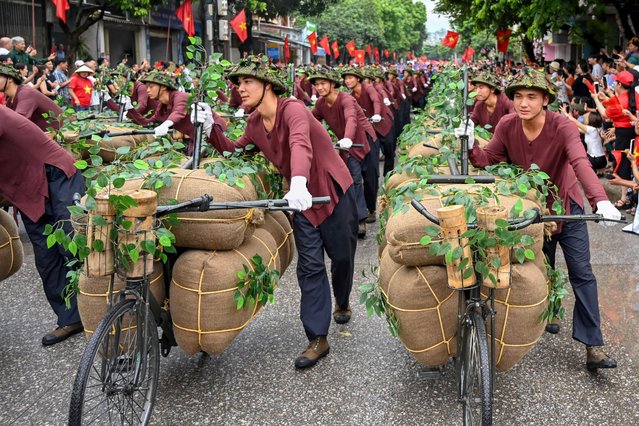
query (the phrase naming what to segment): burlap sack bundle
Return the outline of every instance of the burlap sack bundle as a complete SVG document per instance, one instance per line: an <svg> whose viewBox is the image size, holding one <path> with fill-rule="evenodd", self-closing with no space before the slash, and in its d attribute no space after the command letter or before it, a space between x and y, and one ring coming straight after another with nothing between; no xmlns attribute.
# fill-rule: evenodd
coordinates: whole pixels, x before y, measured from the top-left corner
<svg viewBox="0 0 639 426"><path fill-rule="evenodd" d="M267 168L260 168L255 175L251 178L246 177L251 183L253 187L256 187L256 191L261 194L265 194L266 198L270 198L274 195L266 177L268 172ZM204 158L200 163L200 168L205 169L208 164L213 163L219 161L224 161L224 158L214 157Z"/></svg>
<svg viewBox="0 0 639 426"><path fill-rule="evenodd" d="M97 142L101 149L98 155L107 163L114 161L117 155L116 150L122 147L128 147L132 149L139 145L156 140L153 134L146 134L144 135L138 135L120 136L105 138ZM133 130L133 129L126 127L121 127L106 125L104 129L113 132L125 132ZM93 145L93 141L89 140L86 142Z"/></svg>
<svg viewBox="0 0 639 426"><path fill-rule="evenodd" d="M79 284L79 292L77 296L78 309L87 339L91 338L98 324L107 312L111 297L114 297L114 302L117 303L117 292L124 288L124 281L116 275L92 278L86 276L84 273L80 275ZM149 284L151 293L158 303L162 306L165 298L165 282L162 262L156 261L153 265L153 272L149 279ZM109 289L112 289L110 294Z"/></svg>
<svg viewBox="0 0 639 426"><path fill-rule="evenodd" d="M0 281L5 279L16 273L22 266L24 254L22 242L20 240L18 227L12 216L4 210L0 209Z"/></svg>
<svg viewBox="0 0 639 426"><path fill-rule="evenodd" d="M280 211L265 212L265 223L259 229L263 229L269 232L274 239L277 246L277 254L280 264L279 270L281 275L283 275L293 259L295 248L295 244L293 236L293 231L285 213Z"/></svg>
<svg viewBox="0 0 639 426"><path fill-rule="evenodd" d="M420 363L430 367L445 365L449 357L456 353L457 297L454 290L448 289L446 269L442 266L409 267L395 263L386 251L380 262L380 273L379 280L382 291L399 322L399 337L406 348Z"/></svg>
<svg viewBox="0 0 639 426"><path fill-rule="evenodd" d="M547 306L548 292L547 276L534 263L512 264L512 285L510 289L495 290L496 313L495 317L496 351L496 366L499 371L507 371L517 364L535 345L544 332L545 322L540 321L541 314ZM482 292L486 297L488 290L482 286ZM488 320L488 333L490 333L490 320Z"/></svg>
<svg viewBox="0 0 639 426"><path fill-rule="evenodd" d="M231 250L240 246L248 236L252 234L255 226L263 224L264 220L264 212L258 208L242 209L216 210L205 212L181 213L177 215L180 223L169 228L176 237L175 247L209 250ZM243 179L246 187L230 186L209 175L202 169L195 170L171 169L172 177L172 185L163 187L158 190L159 205L166 205L171 200L186 201L207 194L213 196L213 202L233 202L255 200L257 197L255 189L248 178ZM123 187L124 190L141 188L145 183L142 178L128 180Z"/></svg>
<svg viewBox="0 0 639 426"><path fill-rule="evenodd" d="M262 257L264 264L273 269L277 268L277 259L270 254L277 252L277 246L274 239L266 231L257 238L254 233L240 248L224 251L212 251L190 250L185 252L179 257L174 265L170 290L171 298L171 313L175 335L179 346L189 355L202 351L212 354L218 354L225 350L232 341L257 313L260 305L256 304L238 310L233 296L237 288L237 272L242 271L244 265L253 270L251 258L257 254Z"/></svg>
<svg viewBox="0 0 639 426"><path fill-rule="evenodd" d="M421 156L425 157L436 156L440 155L439 150L431 147L424 146L424 143L436 147L442 147L442 138L439 134L431 137L428 137L409 148L407 156L410 157Z"/></svg>

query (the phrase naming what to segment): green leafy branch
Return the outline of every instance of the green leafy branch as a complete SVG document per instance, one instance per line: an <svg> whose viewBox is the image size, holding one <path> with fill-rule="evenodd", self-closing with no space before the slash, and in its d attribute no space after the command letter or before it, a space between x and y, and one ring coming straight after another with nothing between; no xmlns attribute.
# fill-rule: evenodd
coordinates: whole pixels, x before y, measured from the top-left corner
<svg viewBox="0 0 639 426"><path fill-rule="evenodd" d="M365 270L362 273L363 278L369 282L360 286L359 289L361 293L360 298L360 303L366 307L368 318L375 314L379 317L384 318L387 322L389 331L393 337L397 337L399 333L399 321L389 304L379 285L379 266L370 265L370 277Z"/></svg>
<svg viewBox="0 0 639 426"><path fill-rule="evenodd" d="M262 257L257 254L251 258L251 266L243 265L243 270L236 273L239 280L236 285L237 289L234 293L233 297L236 302L236 306L238 310L244 308L251 307L256 303L260 304L264 306L268 303L274 303L274 291L279 282L280 274L277 270L268 268L264 263Z"/></svg>

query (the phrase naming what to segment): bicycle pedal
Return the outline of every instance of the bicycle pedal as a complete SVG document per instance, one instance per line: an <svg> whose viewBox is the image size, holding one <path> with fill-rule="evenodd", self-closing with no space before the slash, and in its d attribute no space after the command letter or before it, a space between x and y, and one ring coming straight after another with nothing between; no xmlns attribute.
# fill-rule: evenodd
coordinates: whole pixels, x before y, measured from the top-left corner
<svg viewBox="0 0 639 426"><path fill-rule="evenodd" d="M436 380L440 379L443 375L443 367L436 367L432 368L426 367L422 367L419 372L420 377L422 377L427 380Z"/></svg>

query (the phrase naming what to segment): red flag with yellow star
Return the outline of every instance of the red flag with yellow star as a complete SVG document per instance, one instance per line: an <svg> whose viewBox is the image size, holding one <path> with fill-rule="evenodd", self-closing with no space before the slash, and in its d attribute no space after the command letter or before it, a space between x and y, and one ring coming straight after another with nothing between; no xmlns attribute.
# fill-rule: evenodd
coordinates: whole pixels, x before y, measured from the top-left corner
<svg viewBox="0 0 639 426"><path fill-rule="evenodd" d="M333 57L337 59L340 55L339 47L338 45L338 41L336 40L335 39L331 46L333 54Z"/></svg>
<svg viewBox="0 0 639 426"><path fill-rule="evenodd" d="M66 11L70 9L70 6L67 0L52 0L53 4L55 5L56 13L56 17L66 24Z"/></svg>
<svg viewBox="0 0 639 426"><path fill-rule="evenodd" d="M329 43L328 36L326 35L320 40L319 44L325 51L328 56L331 56L331 51L329 47Z"/></svg>
<svg viewBox="0 0 639 426"><path fill-rule="evenodd" d="M355 50L354 52L355 62L358 63L363 64L365 61L365 51L363 50Z"/></svg>
<svg viewBox="0 0 639 426"><path fill-rule="evenodd" d="M178 18L181 22L185 30L189 37L195 36L195 28L191 0L185 0L183 4L178 7L175 13Z"/></svg>
<svg viewBox="0 0 639 426"><path fill-rule="evenodd" d="M357 50L355 44L354 40L351 40L345 45L348 51L350 56L353 57L355 56L355 51Z"/></svg>
<svg viewBox="0 0 639 426"><path fill-rule="evenodd" d="M230 22L232 28L237 35L241 42L244 42L248 37L245 9L242 9Z"/></svg>
<svg viewBox="0 0 639 426"><path fill-rule="evenodd" d="M285 62L288 63L289 63L290 59L290 51L289 38L288 34L287 34L284 41L284 50Z"/></svg>
<svg viewBox="0 0 639 426"><path fill-rule="evenodd" d="M446 35L442 40L442 45L450 48L453 49L455 48L458 42L459 38L459 33L452 31L449 30Z"/></svg>
<svg viewBox="0 0 639 426"><path fill-rule="evenodd" d="M388 49L385 49L384 51L384 55L387 59L390 58L390 53Z"/></svg>
<svg viewBox="0 0 639 426"><path fill-rule="evenodd" d="M307 39L308 39L310 45L310 49L312 53L312 54L316 54L318 50L317 41L317 36L316 32L312 32L312 33L308 35Z"/></svg>
<svg viewBox="0 0 639 426"><path fill-rule="evenodd" d="M496 32L497 38L497 49L499 52L506 53L508 48L509 40L512 30L508 29L504 29L506 30L499 30Z"/></svg>

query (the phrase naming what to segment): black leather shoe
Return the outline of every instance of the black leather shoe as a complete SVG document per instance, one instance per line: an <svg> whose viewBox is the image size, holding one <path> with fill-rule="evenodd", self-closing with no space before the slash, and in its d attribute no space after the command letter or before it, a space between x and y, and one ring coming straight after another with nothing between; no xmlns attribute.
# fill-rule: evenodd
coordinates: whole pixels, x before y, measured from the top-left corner
<svg viewBox="0 0 639 426"><path fill-rule="evenodd" d="M594 371L601 368L616 368L617 364L616 360L612 358L605 354L602 347L598 346L586 346L587 355L587 359L586 366L589 371Z"/></svg>
<svg viewBox="0 0 639 426"><path fill-rule="evenodd" d="M315 339L310 341L306 350L299 356L295 360L295 367L299 369L309 368L315 365L319 359L329 354L330 348L326 336L320 336Z"/></svg>
<svg viewBox="0 0 639 426"><path fill-rule="evenodd" d="M83 326L81 322L76 323L61 327L58 327L45 335L42 339L42 345L47 346L55 344L65 340L71 336L79 333L83 331Z"/></svg>
<svg viewBox="0 0 639 426"><path fill-rule="evenodd" d="M545 326L545 331L552 334L558 334L560 330L560 325L558 322L554 322L557 320L553 320L553 322L549 323Z"/></svg>
<svg viewBox="0 0 639 426"><path fill-rule="evenodd" d="M375 223L376 221L376 213L374 212L370 213L369 212L368 216L365 221L366 221L367 224Z"/></svg>
<svg viewBox="0 0 639 426"><path fill-rule="evenodd" d="M358 238L360 239L364 239L366 235L366 221L364 220L360 222L359 221L358 232Z"/></svg>
<svg viewBox="0 0 639 426"><path fill-rule="evenodd" d="M334 321L338 324L345 324L349 322L351 318L352 312L349 306L345 309L336 308L333 314Z"/></svg>

